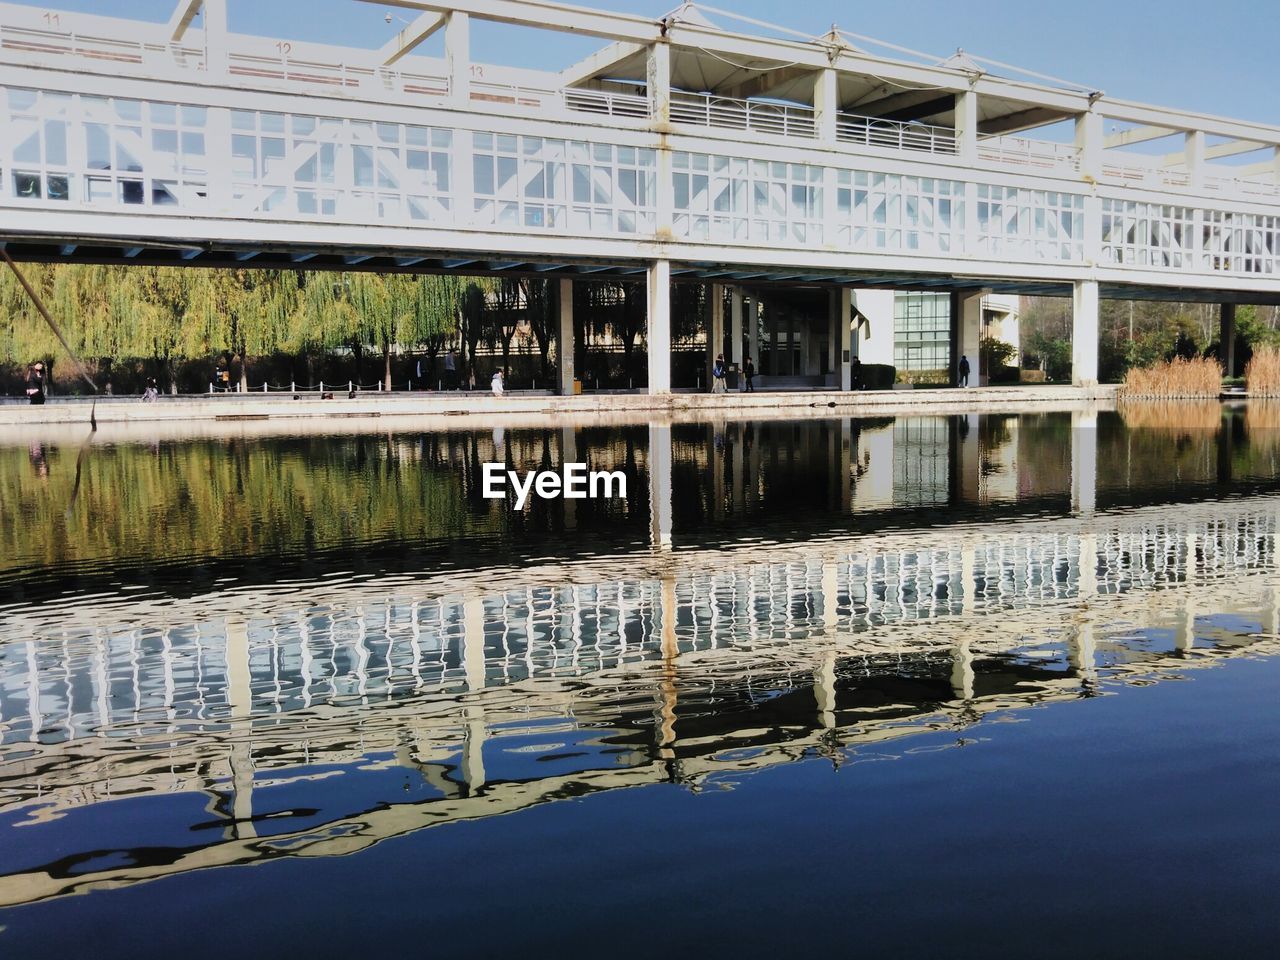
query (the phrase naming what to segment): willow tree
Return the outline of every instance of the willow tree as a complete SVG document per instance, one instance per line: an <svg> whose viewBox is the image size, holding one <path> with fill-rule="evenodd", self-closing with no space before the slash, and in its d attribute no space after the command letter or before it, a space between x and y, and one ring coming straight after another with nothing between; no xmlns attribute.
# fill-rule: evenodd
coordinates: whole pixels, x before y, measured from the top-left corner
<svg viewBox="0 0 1280 960"><path fill-rule="evenodd" d="M452 276L425 276L393 275L385 278L392 315L395 319L395 339L399 345L413 349L423 349L428 354L430 369L434 368L436 357L447 341L458 330L458 319L465 288L459 279ZM390 352L385 355L385 375L388 389L390 389Z"/></svg>

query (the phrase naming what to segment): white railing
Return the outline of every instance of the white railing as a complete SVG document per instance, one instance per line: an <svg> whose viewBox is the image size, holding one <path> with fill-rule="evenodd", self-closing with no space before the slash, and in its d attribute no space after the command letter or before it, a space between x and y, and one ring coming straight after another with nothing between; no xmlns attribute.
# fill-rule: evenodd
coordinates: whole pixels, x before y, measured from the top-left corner
<svg viewBox="0 0 1280 960"><path fill-rule="evenodd" d="M672 121L720 129L746 130L770 135L812 138L816 136L815 114L812 108L699 94L677 93L671 97L670 114Z"/></svg>
<svg viewBox="0 0 1280 960"><path fill-rule="evenodd" d="M630 94L613 93L575 88L567 88L562 91L564 104L567 109L580 112L622 117L647 118L650 114L650 105L647 97Z"/></svg>
<svg viewBox="0 0 1280 960"><path fill-rule="evenodd" d="M836 124L837 139L841 142L900 151L904 150L938 154L953 155L957 152L955 131L948 128L840 113L837 117Z"/></svg>
<svg viewBox="0 0 1280 960"><path fill-rule="evenodd" d="M1006 136L991 136L978 139L978 158L1006 165L1024 166L1041 169L1080 170L1081 149L1073 145Z"/></svg>
<svg viewBox="0 0 1280 960"><path fill-rule="evenodd" d="M1148 164L1120 163L1108 161L1103 163L1103 176L1109 179L1121 181L1125 185L1135 186L1158 187L1170 186L1177 187L1189 187L1191 183L1189 174L1185 171L1163 168Z"/></svg>
<svg viewBox="0 0 1280 960"><path fill-rule="evenodd" d="M31 28L0 24L0 51L34 55L38 57L63 56L87 59L108 63L141 64L163 61L187 68L201 70L205 68L205 55L202 48L173 43L146 43L139 41L84 35L72 32Z"/></svg>
<svg viewBox="0 0 1280 960"><path fill-rule="evenodd" d="M544 88L501 83L472 81L470 85L470 100L473 102L498 104L509 107L540 109L557 106L561 101L560 91L553 88Z"/></svg>

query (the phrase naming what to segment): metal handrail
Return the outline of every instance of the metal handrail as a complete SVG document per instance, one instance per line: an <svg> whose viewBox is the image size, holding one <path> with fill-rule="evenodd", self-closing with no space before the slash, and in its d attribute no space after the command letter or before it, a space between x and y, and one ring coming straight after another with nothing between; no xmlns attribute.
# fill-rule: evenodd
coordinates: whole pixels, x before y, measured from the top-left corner
<svg viewBox="0 0 1280 960"><path fill-rule="evenodd" d="M836 121L837 139L841 142L898 150L904 150L947 155L954 155L958 152L955 130L925 124L902 122L839 112Z"/></svg>
<svg viewBox="0 0 1280 960"><path fill-rule="evenodd" d="M814 138L817 133L815 115L813 108L700 94L676 93L671 96L670 114L672 121L714 128L745 130L772 135Z"/></svg>

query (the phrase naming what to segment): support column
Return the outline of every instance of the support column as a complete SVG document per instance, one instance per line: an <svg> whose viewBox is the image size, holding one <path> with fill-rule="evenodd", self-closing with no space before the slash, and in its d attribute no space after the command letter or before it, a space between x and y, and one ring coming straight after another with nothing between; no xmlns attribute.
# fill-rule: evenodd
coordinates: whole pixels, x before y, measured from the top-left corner
<svg viewBox="0 0 1280 960"><path fill-rule="evenodd" d="M227 0L203 0L202 6L204 35L206 50L206 68L208 73L213 74L225 73L228 69L228 45Z"/></svg>
<svg viewBox="0 0 1280 960"><path fill-rule="evenodd" d="M659 260L650 264L647 273L647 323L646 334L648 354L648 392L652 395L668 394L671 390L671 337L670 262L665 260Z"/></svg>
<svg viewBox="0 0 1280 960"><path fill-rule="evenodd" d="M829 345L831 358L830 367L835 373L835 388L841 391L849 391L851 387L851 363L852 355L851 340L852 336L851 323L852 292L846 287L832 292L830 304L831 314L831 327Z"/></svg>
<svg viewBox="0 0 1280 960"><path fill-rule="evenodd" d="M739 373L739 383L742 384L743 345L744 296L741 288L736 286L731 289L730 314L730 355L727 361L736 367Z"/></svg>
<svg viewBox="0 0 1280 960"><path fill-rule="evenodd" d="M450 99L454 105L466 109L470 103L470 89L471 71L469 14L455 11L446 15L445 30L445 52L446 68L450 84Z"/></svg>
<svg viewBox="0 0 1280 960"><path fill-rule="evenodd" d="M1103 119L1101 115L1091 111L1076 116L1075 123L1075 145L1079 152L1080 175L1089 188L1084 198L1083 225L1084 261L1092 265L1102 262L1102 201L1097 192L1097 183L1102 179L1104 140Z"/></svg>
<svg viewBox="0 0 1280 960"><path fill-rule="evenodd" d="M1220 307L1219 355L1222 365L1224 376L1230 377L1235 375L1235 329L1236 307L1235 303L1222 303Z"/></svg>
<svg viewBox="0 0 1280 960"><path fill-rule="evenodd" d="M649 431L648 474L650 494L651 529L651 545L659 550L670 550L672 546L672 450L671 427L667 425L650 424Z"/></svg>
<svg viewBox="0 0 1280 960"><path fill-rule="evenodd" d="M557 335L557 390L562 395L573 395L575 374L574 346L573 279L562 278L558 280L556 288L558 320Z"/></svg>
<svg viewBox="0 0 1280 960"><path fill-rule="evenodd" d="M712 370L716 357L723 353L724 331L724 307L723 284L709 284L708 293L707 326L707 389L710 393L712 386Z"/></svg>
<svg viewBox="0 0 1280 960"><path fill-rule="evenodd" d="M646 84L653 130L660 135L670 132L671 72L669 43L663 40L648 46L646 65ZM674 211L674 187L671 149L667 137L662 135L656 154L656 236L659 241L670 240L673 235Z"/></svg>
<svg viewBox="0 0 1280 960"><path fill-rule="evenodd" d="M1072 329L1072 382L1078 386L1093 386L1097 384L1098 376L1099 302L1099 288L1097 280L1083 280L1074 282Z"/></svg>
<svg viewBox="0 0 1280 960"><path fill-rule="evenodd" d="M785 365L786 375L794 377L797 373L795 366L796 317L795 311L788 309L786 320Z"/></svg>
<svg viewBox="0 0 1280 960"><path fill-rule="evenodd" d="M1199 190L1203 188L1206 161L1205 154L1206 139L1204 131L1193 131L1185 133L1184 146L1184 156L1191 188Z"/></svg>
<svg viewBox="0 0 1280 960"><path fill-rule="evenodd" d="M960 160L969 165L976 163L978 156L977 144L979 115L977 93L971 90L955 94L955 132L957 144L957 154Z"/></svg>
<svg viewBox="0 0 1280 960"><path fill-rule="evenodd" d="M980 361L980 346L982 326L982 300L985 292L969 293L954 291L951 295L950 338L952 346L951 367L949 381L954 387L959 385L958 369L961 358L967 358L970 368L968 387L976 387L984 384Z"/></svg>
<svg viewBox="0 0 1280 960"><path fill-rule="evenodd" d="M815 81L814 95L815 123L818 142L828 146L834 146L837 141L837 114L839 110L837 72L833 67L820 70Z"/></svg>
<svg viewBox="0 0 1280 960"><path fill-rule="evenodd" d="M1097 411L1072 412L1071 451L1071 505L1073 512L1083 515L1091 515L1096 507L1097 465Z"/></svg>

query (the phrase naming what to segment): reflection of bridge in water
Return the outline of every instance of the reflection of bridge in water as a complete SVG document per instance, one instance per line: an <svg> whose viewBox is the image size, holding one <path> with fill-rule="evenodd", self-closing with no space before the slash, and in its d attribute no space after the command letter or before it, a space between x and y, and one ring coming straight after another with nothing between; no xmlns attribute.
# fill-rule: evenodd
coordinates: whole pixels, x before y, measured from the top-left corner
<svg viewBox="0 0 1280 960"><path fill-rule="evenodd" d="M67 850L57 839L103 801L131 804L146 828L52 863L11 857L0 880L0 905L215 866L290 856L338 855L426 826L498 814L602 790L668 780L697 785L821 752L838 759L911 734L966 726L1001 711L1088 694L1103 680L1176 674L1238 650L1271 653L1280 614L1276 550L1280 502L1250 499L1062 519L714 550L656 550L648 556L483 571L404 584L313 584L197 597L178 604L71 602L69 609L8 624L0 655L0 818L42 838L34 848ZM1196 614L1243 612L1244 632Z"/></svg>

